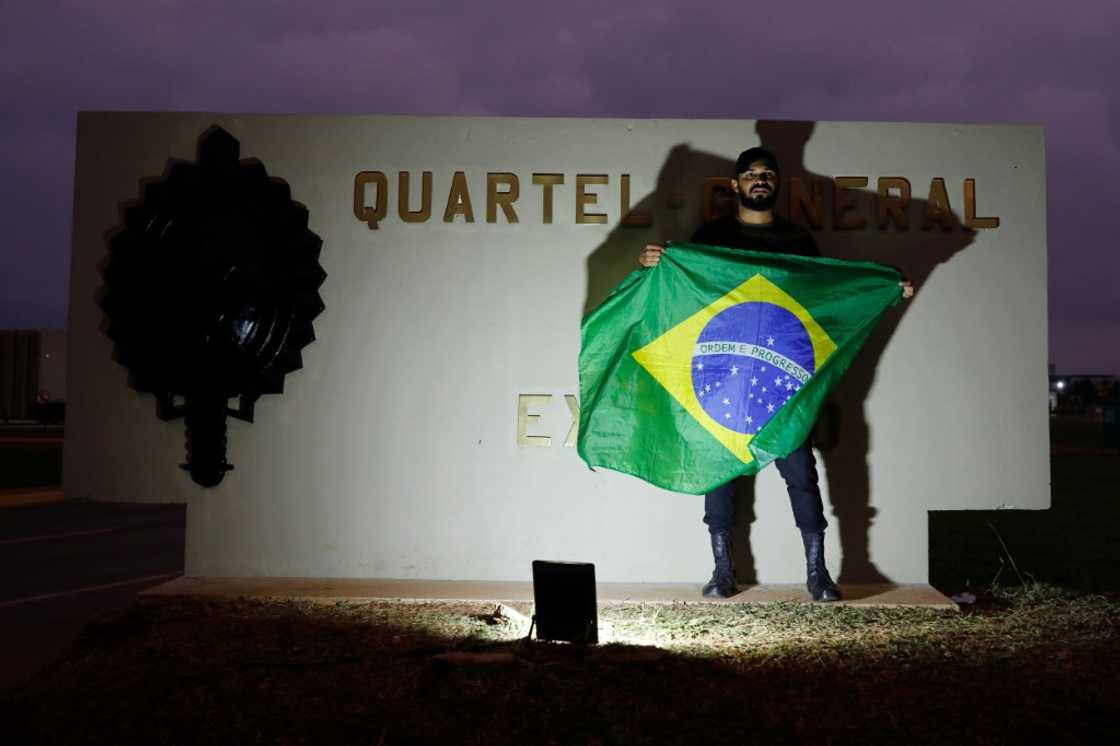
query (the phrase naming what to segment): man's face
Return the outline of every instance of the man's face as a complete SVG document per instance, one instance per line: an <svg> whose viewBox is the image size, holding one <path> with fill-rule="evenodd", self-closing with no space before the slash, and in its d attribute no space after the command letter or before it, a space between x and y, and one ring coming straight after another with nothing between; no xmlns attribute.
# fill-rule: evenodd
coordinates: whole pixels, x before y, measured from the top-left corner
<svg viewBox="0 0 1120 746"><path fill-rule="evenodd" d="M772 209L776 201L777 196L778 176L776 171L764 161L755 161L748 166L747 170L739 174L733 182L734 189L738 195L741 204L749 209L759 211L766 211Z"/></svg>

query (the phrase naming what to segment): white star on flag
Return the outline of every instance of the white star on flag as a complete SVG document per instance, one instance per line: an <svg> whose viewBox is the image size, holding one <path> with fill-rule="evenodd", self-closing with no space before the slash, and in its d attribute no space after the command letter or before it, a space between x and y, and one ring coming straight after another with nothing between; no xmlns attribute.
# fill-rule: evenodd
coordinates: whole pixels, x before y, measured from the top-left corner
<svg viewBox="0 0 1120 746"><path fill-rule="evenodd" d="M738 366L732 366L731 371L731 375L737 375L739 370Z"/></svg>
<svg viewBox="0 0 1120 746"><path fill-rule="evenodd" d="M773 346L775 343L775 338L772 336L768 336L767 341L768 346Z"/></svg>
<svg viewBox="0 0 1120 746"><path fill-rule="evenodd" d="M771 403L767 405L767 411L769 412L773 412L774 410L774 405Z"/></svg>

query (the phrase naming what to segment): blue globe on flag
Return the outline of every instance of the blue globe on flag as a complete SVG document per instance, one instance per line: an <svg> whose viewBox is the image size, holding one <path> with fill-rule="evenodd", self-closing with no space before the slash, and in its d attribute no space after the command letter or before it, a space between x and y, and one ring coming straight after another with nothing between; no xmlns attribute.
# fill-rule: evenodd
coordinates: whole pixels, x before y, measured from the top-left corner
<svg viewBox="0 0 1120 746"><path fill-rule="evenodd" d="M791 400L814 371L814 351L809 334L801 320L787 309L772 303L753 301L730 306L712 317L699 335L691 363L693 389L705 412L715 421L736 432L753 435L761 430L785 404Z"/></svg>

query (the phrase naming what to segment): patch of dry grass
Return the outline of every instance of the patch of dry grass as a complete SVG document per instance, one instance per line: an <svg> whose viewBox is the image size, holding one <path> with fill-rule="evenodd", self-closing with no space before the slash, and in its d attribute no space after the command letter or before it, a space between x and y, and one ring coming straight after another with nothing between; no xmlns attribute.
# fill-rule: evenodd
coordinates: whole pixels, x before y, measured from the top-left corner
<svg viewBox="0 0 1120 746"><path fill-rule="evenodd" d="M1120 633L1115 622L1120 600L1100 595L1071 595L1042 585L987 599L967 613L794 604L620 604L601 606L600 619L610 644L587 647L522 641L528 623L494 613L494 605L443 603L155 600L90 627L68 656L4 699L5 720L17 743L693 743L715 737L743 743L817 742L940 743L956 739L972 743L1109 741L1116 736L1120 686Z"/></svg>

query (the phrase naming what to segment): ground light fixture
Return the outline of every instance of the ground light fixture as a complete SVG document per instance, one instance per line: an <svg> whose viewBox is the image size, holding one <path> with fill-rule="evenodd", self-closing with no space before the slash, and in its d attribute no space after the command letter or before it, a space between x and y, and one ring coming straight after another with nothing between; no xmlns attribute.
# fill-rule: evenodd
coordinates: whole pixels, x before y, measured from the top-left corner
<svg viewBox="0 0 1120 746"><path fill-rule="evenodd" d="M564 641L578 643L598 643L597 604L594 567L593 563L565 562L535 560L532 564L535 612L533 618L538 640Z"/></svg>

